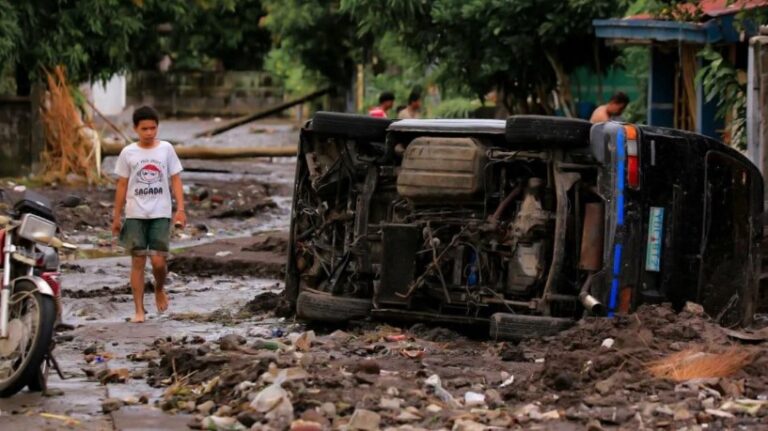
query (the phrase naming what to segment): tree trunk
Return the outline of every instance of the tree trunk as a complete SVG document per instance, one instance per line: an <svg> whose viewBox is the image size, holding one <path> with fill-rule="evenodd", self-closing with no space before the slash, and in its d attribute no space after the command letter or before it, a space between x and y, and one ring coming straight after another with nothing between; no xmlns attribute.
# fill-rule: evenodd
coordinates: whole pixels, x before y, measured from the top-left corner
<svg viewBox="0 0 768 431"><path fill-rule="evenodd" d="M545 54L557 78L557 84L561 100L566 116L573 117L574 108L573 107L573 98L570 86L570 78L564 69L564 68L560 62L552 52L547 50Z"/></svg>

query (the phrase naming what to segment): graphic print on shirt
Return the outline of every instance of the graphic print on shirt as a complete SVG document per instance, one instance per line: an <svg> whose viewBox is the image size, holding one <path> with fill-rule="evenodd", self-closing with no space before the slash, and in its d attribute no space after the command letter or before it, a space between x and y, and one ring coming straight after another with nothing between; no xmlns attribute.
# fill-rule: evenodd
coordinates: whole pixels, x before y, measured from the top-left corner
<svg viewBox="0 0 768 431"><path fill-rule="evenodd" d="M136 172L136 179L140 184L134 191L135 196L145 198L152 197L163 194L163 171L158 165L163 166L158 162L153 160L151 161L142 161L143 166Z"/></svg>

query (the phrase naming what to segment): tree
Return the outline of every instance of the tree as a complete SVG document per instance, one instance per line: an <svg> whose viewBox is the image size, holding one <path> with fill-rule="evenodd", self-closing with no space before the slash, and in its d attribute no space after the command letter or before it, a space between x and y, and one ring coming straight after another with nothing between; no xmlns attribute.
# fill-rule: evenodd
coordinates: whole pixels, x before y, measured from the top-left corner
<svg viewBox="0 0 768 431"><path fill-rule="evenodd" d="M391 31L398 35L398 42L417 52L426 63L436 66L441 73L443 83L467 86L480 98L494 88L502 95L502 102L510 112L552 112L552 105L548 102L550 92L555 88L569 102L569 75L578 65L594 68L612 63L615 53L601 45L594 35L592 20L620 15L626 8L625 2L610 0L402 0L342 0L342 11L347 11L359 24L359 37Z"/></svg>
<svg viewBox="0 0 768 431"><path fill-rule="evenodd" d="M29 94L30 83L40 77L43 69L49 70L58 65L64 66L72 82L107 79L116 73L134 68L153 67L164 54L172 55L182 65L199 68L209 59L220 59L225 66L235 68L260 66L269 45L269 35L258 23L264 14L259 0L46 0L19 2L0 0L0 62L14 65L18 94Z"/></svg>

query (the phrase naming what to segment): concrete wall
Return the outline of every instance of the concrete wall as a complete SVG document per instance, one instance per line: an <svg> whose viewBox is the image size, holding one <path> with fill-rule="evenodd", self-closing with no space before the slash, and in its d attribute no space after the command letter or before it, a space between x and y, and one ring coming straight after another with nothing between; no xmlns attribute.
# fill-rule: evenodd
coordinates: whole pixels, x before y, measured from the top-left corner
<svg viewBox="0 0 768 431"><path fill-rule="evenodd" d="M0 101L0 177L21 176L29 174L38 160L38 151L33 150L32 127L33 122L30 98L2 97Z"/></svg>
<svg viewBox="0 0 768 431"><path fill-rule="evenodd" d="M129 74L127 85L127 103L135 107L142 105L152 105L164 115L191 115L214 116L244 115L282 102L282 89L273 85L271 77L263 72L241 71L213 72L172 72L164 73L152 71L140 71Z"/></svg>

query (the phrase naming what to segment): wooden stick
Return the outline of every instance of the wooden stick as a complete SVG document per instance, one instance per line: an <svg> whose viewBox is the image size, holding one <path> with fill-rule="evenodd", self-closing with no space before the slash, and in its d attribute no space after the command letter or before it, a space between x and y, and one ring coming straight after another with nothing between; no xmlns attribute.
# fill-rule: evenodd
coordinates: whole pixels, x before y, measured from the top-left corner
<svg viewBox="0 0 768 431"><path fill-rule="evenodd" d="M295 99L265 109L250 115L236 119L225 124L211 129L200 132L195 135L196 138L214 136L222 133L247 123L260 119L271 116L292 107L320 97L330 92L331 88L329 87Z"/></svg>
<svg viewBox="0 0 768 431"><path fill-rule="evenodd" d="M184 159L228 159L243 158L266 157L291 157L297 155L297 146L271 147L244 147L222 148L200 147L182 147L176 146L175 150L179 158ZM124 145L102 141L102 157L119 155Z"/></svg>

